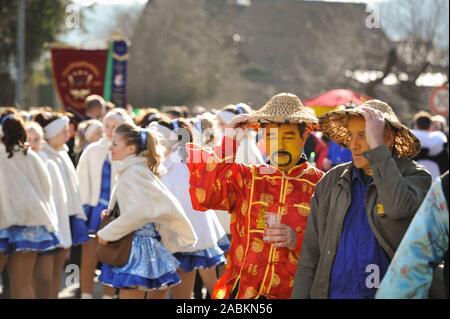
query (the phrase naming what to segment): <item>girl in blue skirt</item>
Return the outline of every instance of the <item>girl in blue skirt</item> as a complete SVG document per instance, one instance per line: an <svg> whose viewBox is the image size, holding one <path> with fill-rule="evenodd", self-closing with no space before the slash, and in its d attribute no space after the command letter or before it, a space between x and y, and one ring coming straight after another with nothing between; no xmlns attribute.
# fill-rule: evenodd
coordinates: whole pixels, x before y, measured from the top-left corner
<svg viewBox="0 0 450 319"><path fill-rule="evenodd" d="M122 123L133 123L131 118L124 109L113 109L106 114L103 120L104 128L104 136L97 142L91 144L85 149L80 158L76 169L77 175L80 182L80 192L84 210L87 217L87 223L89 234L91 239L82 245L81 269L80 286L82 299L91 299L92 297L95 271L97 263L96 253L97 247L97 240L95 235L99 229L101 218L101 212L109 207L110 192L114 185L116 175L114 162L112 164L109 148L111 144L115 128ZM103 298L111 298L114 294L114 289L106 287Z"/></svg>
<svg viewBox="0 0 450 319"><path fill-rule="evenodd" d="M35 152L29 149L26 139L26 133L21 118L12 111L5 111L0 116L0 274L7 263L11 287L11 298L36 298L32 284L33 272L38 252L52 251L60 242L55 233L57 229L57 218L51 202L52 201L50 177L43 163Z"/></svg>
<svg viewBox="0 0 450 319"><path fill-rule="evenodd" d="M43 129L45 142L42 147L42 151L47 158L47 160L55 163L59 170L63 181L66 194L65 208L64 212L59 212L60 235L63 243L60 248L54 255L54 284L53 297L56 298L60 287L63 268L67 258L70 247L74 245L79 245L89 240L88 231L86 223L86 217L84 213L80 196L80 188L79 183L74 166L68 154L68 150L66 143L69 138L69 118L59 113L52 113L44 111L35 116L35 120ZM69 227L66 226L68 222Z"/></svg>
<svg viewBox="0 0 450 319"><path fill-rule="evenodd" d="M110 241L116 241L133 232L131 252L126 264L119 266L103 265L99 279L102 283L120 289L120 298L144 298L144 291L148 293L149 298L164 298L167 288L179 283L180 279L176 272L179 263L172 253L180 249L191 247L196 243L197 239L190 222L186 216L180 204L159 179L162 154L152 133L129 124L124 123L118 126L115 131L111 148L112 161L117 161L117 183L112 193L111 201L108 207L112 208L117 203L121 215L97 233L98 241L101 246Z"/></svg>
<svg viewBox="0 0 450 319"><path fill-rule="evenodd" d="M171 121L163 120L152 123L149 127L159 134L162 142L166 149L166 158L164 164L167 173L161 177L162 181L166 186L179 201L192 224L198 238L197 244L192 248L177 251L174 255L180 263L177 273L183 279L181 284L171 289L172 297L176 299L190 299L193 292L195 277L197 269L214 285L217 280L216 267L225 263L226 259L223 251L218 244L221 238L225 237L225 232L218 219L214 211L206 212L197 211L193 209L189 192L189 172L185 162L184 148L186 143L192 141L192 131L187 121L180 119L175 119Z"/></svg>

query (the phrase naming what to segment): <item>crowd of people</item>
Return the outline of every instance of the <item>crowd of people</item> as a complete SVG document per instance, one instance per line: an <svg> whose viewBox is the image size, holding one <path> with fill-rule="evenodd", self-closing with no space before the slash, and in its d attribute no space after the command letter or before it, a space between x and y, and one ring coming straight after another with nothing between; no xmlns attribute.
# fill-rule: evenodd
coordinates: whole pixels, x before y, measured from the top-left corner
<svg viewBox="0 0 450 319"><path fill-rule="evenodd" d="M72 262L80 266L79 299L92 299L96 280L103 285L103 298L176 299L202 298L202 286L211 298L334 298L428 298L434 272L444 260L448 295L448 172L448 137L448 128L445 118L422 111L415 115L411 129L401 123L391 107L382 101L372 100L359 106L343 105L319 118L293 94L281 93L271 98L262 108L255 110L245 103L231 104L217 110L202 107L118 108L95 94L86 98L84 117L42 107L26 110L0 106L0 265L4 298L57 298L64 286L65 266ZM111 254L120 247L126 247L125 260ZM107 250L110 258L102 260Z"/></svg>

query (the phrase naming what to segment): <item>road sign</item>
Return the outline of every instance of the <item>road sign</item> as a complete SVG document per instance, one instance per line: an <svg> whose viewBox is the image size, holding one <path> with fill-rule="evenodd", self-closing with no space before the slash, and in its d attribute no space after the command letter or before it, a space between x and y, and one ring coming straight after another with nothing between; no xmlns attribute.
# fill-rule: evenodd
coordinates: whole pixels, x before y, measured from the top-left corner
<svg viewBox="0 0 450 319"><path fill-rule="evenodd" d="M444 87L439 87L434 89L431 95L430 100L430 106L433 113L438 114L444 116L448 116L449 112L449 90L448 86L442 86Z"/></svg>

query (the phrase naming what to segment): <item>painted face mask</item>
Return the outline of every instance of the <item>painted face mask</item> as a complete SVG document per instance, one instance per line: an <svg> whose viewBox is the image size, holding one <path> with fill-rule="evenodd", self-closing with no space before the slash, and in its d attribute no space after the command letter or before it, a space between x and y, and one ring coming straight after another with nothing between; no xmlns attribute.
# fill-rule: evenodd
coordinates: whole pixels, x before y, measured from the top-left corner
<svg viewBox="0 0 450 319"><path fill-rule="evenodd" d="M265 137L267 157L270 161L271 165L275 166L282 170L288 170L294 166L301 158L304 141L300 134L300 132L297 124L267 124L264 126L265 130Z"/></svg>

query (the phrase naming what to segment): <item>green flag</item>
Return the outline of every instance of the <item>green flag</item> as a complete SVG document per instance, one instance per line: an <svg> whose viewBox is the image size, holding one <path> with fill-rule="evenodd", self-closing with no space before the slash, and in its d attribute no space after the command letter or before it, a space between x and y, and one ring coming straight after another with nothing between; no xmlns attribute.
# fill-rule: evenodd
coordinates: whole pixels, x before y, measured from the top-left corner
<svg viewBox="0 0 450 319"><path fill-rule="evenodd" d="M107 101L111 101L112 82L112 78L113 56L113 42L111 41L109 45L108 55L107 60L107 65L105 78L104 85L104 89L103 96L106 102Z"/></svg>

